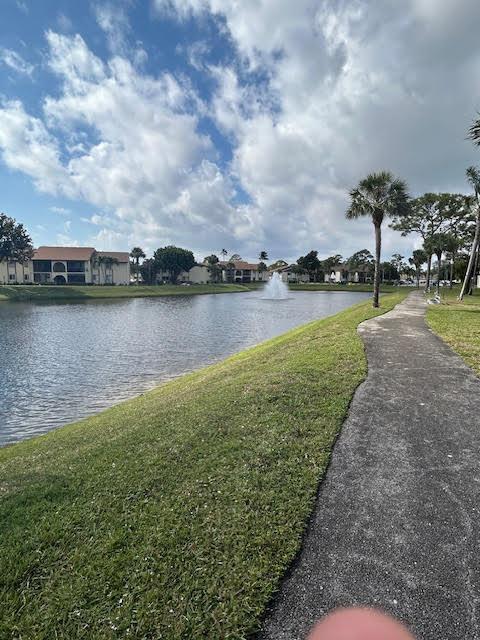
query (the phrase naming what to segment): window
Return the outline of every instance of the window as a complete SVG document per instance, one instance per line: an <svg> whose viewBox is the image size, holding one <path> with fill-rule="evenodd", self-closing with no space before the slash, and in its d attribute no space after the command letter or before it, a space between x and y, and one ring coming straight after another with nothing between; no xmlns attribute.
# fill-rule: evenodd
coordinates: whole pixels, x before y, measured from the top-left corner
<svg viewBox="0 0 480 640"><path fill-rule="evenodd" d="M85 272L85 262L83 261L67 261L67 272L72 272L81 273Z"/></svg>
<svg viewBox="0 0 480 640"><path fill-rule="evenodd" d="M24 280L27 281L29 280L29 275L30 274L26 273L24 275Z"/></svg>
<svg viewBox="0 0 480 640"><path fill-rule="evenodd" d="M14 281L15 279L15 274L9 274L9 280Z"/></svg>
<svg viewBox="0 0 480 640"><path fill-rule="evenodd" d="M51 272L51 261L45 260L34 260L33 262L33 266L34 272L40 273L44 273Z"/></svg>
<svg viewBox="0 0 480 640"><path fill-rule="evenodd" d="M53 265L53 271L59 273L57 272L61 272L62 273L66 271L66 268L64 263L62 262L55 262Z"/></svg>
<svg viewBox="0 0 480 640"><path fill-rule="evenodd" d="M76 273L78 274L69 274L68 277L68 282L70 283L81 284L85 284L85 276L84 274L80 274Z"/></svg>
<svg viewBox="0 0 480 640"><path fill-rule="evenodd" d="M50 273L36 272L34 274L34 282L39 283L46 283L50 281Z"/></svg>

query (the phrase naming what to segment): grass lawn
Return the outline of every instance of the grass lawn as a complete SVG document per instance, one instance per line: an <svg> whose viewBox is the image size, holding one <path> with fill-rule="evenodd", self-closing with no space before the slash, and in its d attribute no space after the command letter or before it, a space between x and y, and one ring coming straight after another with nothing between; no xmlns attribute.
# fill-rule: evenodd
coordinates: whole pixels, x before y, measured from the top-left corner
<svg viewBox="0 0 480 640"><path fill-rule="evenodd" d="M459 288L451 290L447 289L440 289L442 304L429 306L427 313L427 321L430 327L446 342L480 375L480 292L477 288L473 296L465 296L463 302L459 303L457 299Z"/></svg>
<svg viewBox="0 0 480 640"><path fill-rule="evenodd" d="M26 286L22 285L16 286L0 285L0 300L25 301L70 300L108 298L151 297L178 295L189 295L217 293L246 292L247 288L241 285L231 284L208 284L187 286L175 285L149 286L121 286L47 286Z"/></svg>
<svg viewBox="0 0 480 640"><path fill-rule="evenodd" d="M328 291L371 292L373 293L373 284L339 284L317 283L293 284L293 283L288 286L293 291ZM380 291L384 293L390 293L398 291L398 289L410 291L416 287L404 287L406 286L399 287L385 284L380 286Z"/></svg>
<svg viewBox="0 0 480 640"><path fill-rule="evenodd" d="M387 311L404 298L406 289L381 298L381 310L364 301L333 317L316 321L199 371L176 380L89 419L0 450L0 637L45 640L132 638L141 639L243 639L253 630L298 547L336 436L345 417L353 393L366 374L365 352L356 330L361 321Z"/></svg>

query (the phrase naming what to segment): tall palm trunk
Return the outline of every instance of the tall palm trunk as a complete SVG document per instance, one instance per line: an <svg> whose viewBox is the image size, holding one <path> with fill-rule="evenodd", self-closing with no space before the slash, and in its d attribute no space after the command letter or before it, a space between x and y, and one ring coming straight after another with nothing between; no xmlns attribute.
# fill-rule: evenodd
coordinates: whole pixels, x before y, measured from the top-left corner
<svg viewBox="0 0 480 640"><path fill-rule="evenodd" d="M381 248L381 227L379 223L374 223L375 229L375 260L374 283L373 308L379 307L379 299L380 277L380 270Z"/></svg>
<svg viewBox="0 0 480 640"><path fill-rule="evenodd" d="M454 264L455 260L454 255L452 252L452 256L450 264L450 269L449 284L449 288L452 289L453 285Z"/></svg>
<svg viewBox="0 0 480 640"><path fill-rule="evenodd" d="M139 283L139 257L137 257L136 260L136 284L138 287Z"/></svg>
<svg viewBox="0 0 480 640"><path fill-rule="evenodd" d="M417 283L416 288L419 289L420 287L420 267L417 267L416 274L416 279Z"/></svg>
<svg viewBox="0 0 480 640"><path fill-rule="evenodd" d="M472 276L470 281L469 290L469 295L473 295L474 289L477 285L476 282L477 282L476 278L477 278L479 263L480 265L480 238L479 236L479 241L477 245L477 248L475 261Z"/></svg>
<svg viewBox="0 0 480 640"><path fill-rule="evenodd" d="M438 271L436 288L437 290L437 295L439 295L440 287L441 267L441 253L439 254L437 254L437 265Z"/></svg>
<svg viewBox="0 0 480 640"><path fill-rule="evenodd" d="M425 291L429 291L430 286L431 272L431 267L432 255L428 255L427 268L426 280Z"/></svg>
<svg viewBox="0 0 480 640"><path fill-rule="evenodd" d="M470 284L471 279L473 274L476 257L477 249L479 244L480 236L480 206L477 207L476 226L474 239L465 277L459 297L459 300L462 300Z"/></svg>

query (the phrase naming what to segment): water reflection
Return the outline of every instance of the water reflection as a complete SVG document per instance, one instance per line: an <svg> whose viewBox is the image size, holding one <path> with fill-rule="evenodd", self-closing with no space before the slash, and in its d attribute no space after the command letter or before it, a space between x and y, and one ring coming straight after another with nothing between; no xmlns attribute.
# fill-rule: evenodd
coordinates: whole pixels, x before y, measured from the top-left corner
<svg viewBox="0 0 480 640"><path fill-rule="evenodd" d="M235 294L95 301L65 304L0 303L0 445L29 437L95 413L115 403L136 395L160 382L216 361L242 349L314 319L332 314L364 298L369 294L342 292L295 292L286 300L277 301L263 300L261 291Z"/></svg>

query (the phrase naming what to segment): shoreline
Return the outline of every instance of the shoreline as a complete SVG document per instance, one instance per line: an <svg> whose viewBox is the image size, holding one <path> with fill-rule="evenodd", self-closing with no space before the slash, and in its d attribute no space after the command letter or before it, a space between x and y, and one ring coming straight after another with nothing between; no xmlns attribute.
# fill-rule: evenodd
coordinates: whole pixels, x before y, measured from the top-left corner
<svg viewBox="0 0 480 640"><path fill-rule="evenodd" d="M200 295L234 293L242 293L260 290L267 283L225 284L194 284L186 286L180 285L132 285L92 286L72 285L68 286L40 285L0 285L0 302L46 302L55 301L74 302L96 300L139 298ZM320 283L301 284L289 283L289 291L373 293L372 285L356 284L352 285ZM412 287L399 287L391 285L381 285L380 293L394 293L399 290L412 290Z"/></svg>

